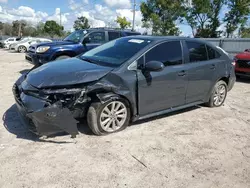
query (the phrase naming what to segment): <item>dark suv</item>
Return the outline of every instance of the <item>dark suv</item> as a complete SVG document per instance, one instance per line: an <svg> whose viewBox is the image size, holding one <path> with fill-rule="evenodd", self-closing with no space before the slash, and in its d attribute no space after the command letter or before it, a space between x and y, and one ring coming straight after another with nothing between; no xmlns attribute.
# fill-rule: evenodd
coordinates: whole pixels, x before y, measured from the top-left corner
<svg viewBox="0 0 250 188"><path fill-rule="evenodd" d="M65 131L74 136L78 133L77 128L77 119L86 117L89 126L95 134L100 135L116 132L124 129L130 122L154 116L204 103L211 107L220 107L224 102L228 92L232 89L236 78L232 61L226 53L212 45L201 40L176 37L131 36L118 39L95 48L77 57L48 63L41 66L22 76L13 87L14 94L18 108L25 120L41 135L48 135L60 131Z"/></svg>
<svg viewBox="0 0 250 188"><path fill-rule="evenodd" d="M72 33L68 36L62 41L32 45L30 47L26 54L25 59L36 66L52 61L62 59L73 57L90 50L107 42L118 38L127 36L136 35L140 35L140 33L126 30L119 30L100 28L95 28L97 29L78 30Z"/></svg>

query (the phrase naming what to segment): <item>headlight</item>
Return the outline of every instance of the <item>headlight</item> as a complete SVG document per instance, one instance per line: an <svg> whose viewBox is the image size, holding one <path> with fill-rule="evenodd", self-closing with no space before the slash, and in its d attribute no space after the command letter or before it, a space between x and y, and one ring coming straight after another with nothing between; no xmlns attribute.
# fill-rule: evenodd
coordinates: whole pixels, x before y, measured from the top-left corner
<svg viewBox="0 0 250 188"><path fill-rule="evenodd" d="M43 53L47 51L47 49L48 51L50 47L48 46L41 46L37 48L36 51L38 53Z"/></svg>

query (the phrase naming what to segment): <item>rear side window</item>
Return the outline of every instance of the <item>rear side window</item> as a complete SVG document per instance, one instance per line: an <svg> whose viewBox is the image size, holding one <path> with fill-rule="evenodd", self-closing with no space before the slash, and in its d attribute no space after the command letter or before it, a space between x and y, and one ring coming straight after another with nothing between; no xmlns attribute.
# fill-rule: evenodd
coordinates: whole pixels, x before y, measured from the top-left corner
<svg viewBox="0 0 250 188"><path fill-rule="evenodd" d="M14 39L9 39L9 41L14 41Z"/></svg>
<svg viewBox="0 0 250 188"><path fill-rule="evenodd" d="M125 35L128 36L140 35L140 33L127 32L125 32Z"/></svg>
<svg viewBox="0 0 250 188"><path fill-rule="evenodd" d="M118 32L109 31L108 33L109 39L109 41L116 39L120 37L120 33Z"/></svg>
<svg viewBox="0 0 250 188"><path fill-rule="evenodd" d="M145 58L146 62L153 61L158 61L162 62L165 66L168 66L182 64L182 51L180 41L169 41L171 42L166 42L159 45L155 47L148 52L146 54Z"/></svg>
<svg viewBox="0 0 250 188"><path fill-rule="evenodd" d="M207 48L208 56L209 60L218 58L222 55L218 54L220 53L218 52L209 46L207 46Z"/></svg>
<svg viewBox="0 0 250 188"><path fill-rule="evenodd" d="M208 58L206 50L206 45L198 42L194 42L186 41L187 46L189 51L189 57L190 63L195 62L204 61L208 60Z"/></svg>

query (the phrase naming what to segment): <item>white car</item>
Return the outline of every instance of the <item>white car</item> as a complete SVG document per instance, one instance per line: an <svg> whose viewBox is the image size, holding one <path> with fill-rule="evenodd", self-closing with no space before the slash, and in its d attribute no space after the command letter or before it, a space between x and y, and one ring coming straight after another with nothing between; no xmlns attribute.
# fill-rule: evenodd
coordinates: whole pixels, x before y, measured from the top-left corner
<svg viewBox="0 0 250 188"><path fill-rule="evenodd" d="M30 45L38 43L47 42L52 42L52 40L41 38L33 38L31 39L30 39L20 43L17 43L15 46L15 51L22 53L28 52L26 51L28 50Z"/></svg>
<svg viewBox="0 0 250 188"><path fill-rule="evenodd" d="M9 38L4 41L4 47L5 49L9 49L10 45L19 41L20 41L21 38L13 37Z"/></svg>
<svg viewBox="0 0 250 188"><path fill-rule="evenodd" d="M31 40L35 38L30 37L26 37L24 38L23 38L19 41L16 42L9 45L9 49L11 50L15 50L15 46L19 44L19 43L23 43Z"/></svg>

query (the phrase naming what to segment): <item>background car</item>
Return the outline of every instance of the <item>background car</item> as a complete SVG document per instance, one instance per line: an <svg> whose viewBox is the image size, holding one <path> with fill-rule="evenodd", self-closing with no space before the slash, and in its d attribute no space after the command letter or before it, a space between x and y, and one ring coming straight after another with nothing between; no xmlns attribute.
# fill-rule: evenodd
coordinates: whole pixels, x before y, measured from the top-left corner
<svg viewBox="0 0 250 188"><path fill-rule="evenodd" d="M246 49L244 52L240 53L235 56L235 72L237 77L249 77L250 79L250 49Z"/></svg>
<svg viewBox="0 0 250 188"><path fill-rule="evenodd" d="M13 37L6 39L4 42L4 47L5 49L9 49L10 45L16 42L21 40L21 38L19 37Z"/></svg>
<svg viewBox="0 0 250 188"><path fill-rule="evenodd" d="M10 37L6 35L2 35L1 37L0 35L0 48L3 48L4 46L4 41L9 38L10 38Z"/></svg>
<svg viewBox="0 0 250 188"><path fill-rule="evenodd" d="M29 50L30 45L44 43L44 42L48 43L53 41L52 40L43 38L30 38L32 39L28 39L22 42L16 44L14 48L14 50L18 52L23 53L27 52L28 48Z"/></svg>
<svg viewBox="0 0 250 188"><path fill-rule="evenodd" d="M134 35L139 35L142 33L125 30L121 30L101 28L91 28L93 29L82 30L78 30L72 33L68 36L62 41L58 41L50 43L31 45L25 57L27 61L35 65L35 66L39 66L45 63L55 60L63 59L73 57L90 50L103 44L109 41L122 37Z"/></svg>
<svg viewBox="0 0 250 188"><path fill-rule="evenodd" d="M11 50L15 50L15 46L20 43L22 43L30 40L34 38L31 37L25 37L20 40L13 43L9 45L9 49Z"/></svg>

